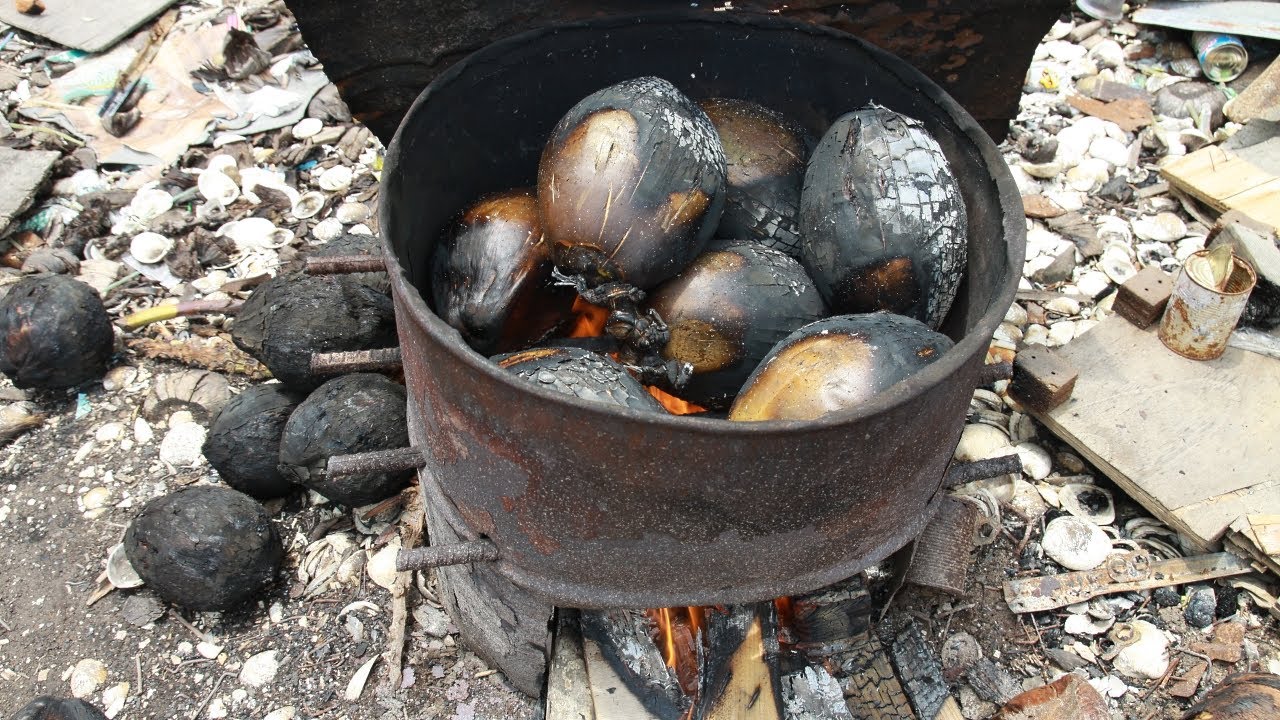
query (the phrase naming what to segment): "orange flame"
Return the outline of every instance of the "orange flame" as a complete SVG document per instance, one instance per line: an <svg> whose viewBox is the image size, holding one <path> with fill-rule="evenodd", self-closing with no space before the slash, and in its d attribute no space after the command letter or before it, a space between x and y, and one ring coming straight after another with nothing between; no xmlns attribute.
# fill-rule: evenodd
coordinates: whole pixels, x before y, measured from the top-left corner
<svg viewBox="0 0 1280 720"><path fill-rule="evenodd" d="M589 303L579 297L574 302L571 311L574 317L567 338L586 338L602 336L610 311L606 308Z"/></svg>
<svg viewBox="0 0 1280 720"><path fill-rule="evenodd" d="M654 386L645 386L649 393L672 414L677 415L683 415L697 413L705 411L705 408L672 395Z"/></svg>
<svg viewBox="0 0 1280 720"><path fill-rule="evenodd" d="M701 630L705 625L704 609L699 607L677 607L648 610L646 614L655 625L655 643L661 652L665 663L672 669L683 691L691 696L697 692L700 670L697 647L702 643Z"/></svg>

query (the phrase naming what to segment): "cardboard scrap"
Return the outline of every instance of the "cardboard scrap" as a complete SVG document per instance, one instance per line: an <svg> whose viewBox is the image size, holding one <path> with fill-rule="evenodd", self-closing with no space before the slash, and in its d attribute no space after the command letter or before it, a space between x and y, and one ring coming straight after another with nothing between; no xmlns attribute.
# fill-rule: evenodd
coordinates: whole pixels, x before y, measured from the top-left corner
<svg viewBox="0 0 1280 720"><path fill-rule="evenodd" d="M1258 77L1254 79L1244 91L1227 103L1223 110L1225 115L1234 122L1243 123L1257 119L1275 122L1280 120L1280 58L1276 58Z"/></svg>
<svg viewBox="0 0 1280 720"><path fill-rule="evenodd" d="M59 45L94 53L101 53L111 48L136 29L174 4L175 0L112 0L108 3L97 0L59 0L49 3L46 10L38 14L27 14L22 11L22 5L7 0L0 3L0 22L48 39Z"/></svg>
<svg viewBox="0 0 1280 720"><path fill-rule="evenodd" d="M1135 131L1154 122L1151 106L1145 99L1131 98L1122 98L1107 102L1092 99L1082 95L1070 95L1067 99L1068 104L1086 114L1116 123L1125 131Z"/></svg>

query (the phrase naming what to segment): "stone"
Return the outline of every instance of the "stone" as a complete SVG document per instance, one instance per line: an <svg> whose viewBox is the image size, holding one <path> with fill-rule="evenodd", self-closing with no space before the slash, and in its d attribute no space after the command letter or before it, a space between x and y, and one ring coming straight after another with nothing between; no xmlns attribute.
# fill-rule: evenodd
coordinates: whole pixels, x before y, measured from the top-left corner
<svg viewBox="0 0 1280 720"><path fill-rule="evenodd" d="M238 678L242 684L256 688L261 687L271 682L275 679L279 666L276 650L268 650L249 657L244 663Z"/></svg>
<svg viewBox="0 0 1280 720"><path fill-rule="evenodd" d="M1110 166L1106 161L1092 157L1086 157L1078 164L1066 172L1066 180L1069 186L1076 190L1087 193L1093 193L1103 186L1110 177Z"/></svg>
<svg viewBox="0 0 1280 720"><path fill-rule="evenodd" d="M451 621L448 615L443 611L428 605L421 605L413 610L413 617L417 627L428 635L437 638L442 638L449 634Z"/></svg>
<svg viewBox="0 0 1280 720"><path fill-rule="evenodd" d="M1081 307L1080 303L1071 297L1063 296L1058 296L1043 305L1045 310L1055 315L1069 317L1079 315L1081 311Z"/></svg>
<svg viewBox="0 0 1280 720"><path fill-rule="evenodd" d="M1211 625L1215 619L1217 600L1213 587L1202 586L1194 588L1189 592L1187 604L1183 611L1183 615L1188 624L1196 628L1205 628Z"/></svg>
<svg viewBox="0 0 1280 720"><path fill-rule="evenodd" d="M1088 270L1075 280L1075 284L1078 292L1084 296L1095 299L1100 296L1111 288L1111 282L1105 273L1094 270Z"/></svg>
<svg viewBox="0 0 1280 720"><path fill-rule="evenodd" d="M1129 678L1144 680L1158 680L1163 676L1169 665L1168 639L1162 630L1145 620L1137 620L1127 625L1127 634L1132 635L1132 642L1122 647L1113 660L1113 665L1116 671ZM1113 636L1122 628L1120 624L1113 631Z"/></svg>
<svg viewBox="0 0 1280 720"><path fill-rule="evenodd" d="M1125 54L1123 49L1117 41L1107 38L1094 45L1088 52L1088 56L1101 68L1114 68L1123 66L1125 62Z"/></svg>
<svg viewBox="0 0 1280 720"><path fill-rule="evenodd" d="M202 450L206 437L206 431L204 427L193 422L173 424L160 443L159 456L162 461L178 467L190 467L204 460Z"/></svg>
<svg viewBox="0 0 1280 720"><path fill-rule="evenodd" d="M1118 175L1109 180L1100 188L1095 192L1096 196L1102 199L1118 203L1128 203L1133 197L1134 193L1132 187L1126 178Z"/></svg>
<svg viewBox="0 0 1280 720"><path fill-rule="evenodd" d="M1105 560L1112 548L1110 539L1099 527L1082 519L1071 516L1061 516L1048 523L1041 543L1046 555L1055 562L1070 570L1091 570L1101 565Z"/></svg>
<svg viewBox="0 0 1280 720"><path fill-rule="evenodd" d="M1067 673L1050 684L1024 692L1011 700L995 715L995 720L1110 720L1111 716L1106 699L1083 678L1073 673Z"/></svg>
<svg viewBox="0 0 1280 720"><path fill-rule="evenodd" d="M1037 324L1030 324L1024 331L1023 344L1028 345L1047 345L1049 335L1048 328L1043 325Z"/></svg>
<svg viewBox="0 0 1280 720"><path fill-rule="evenodd" d="M1048 333L1047 344L1051 347L1060 347L1070 342L1076 336L1076 331L1075 322L1068 320L1063 320L1050 325Z"/></svg>
<svg viewBox="0 0 1280 720"><path fill-rule="evenodd" d="M1227 99L1225 93L1215 85L1204 82L1181 82L1161 88L1154 96L1153 109L1157 114L1172 118L1183 118L1190 119L1199 126L1203 127L1206 122L1210 132L1221 126L1224 120L1224 109Z"/></svg>
<svg viewBox="0 0 1280 720"><path fill-rule="evenodd" d="M1058 252L1048 265L1034 271L1031 275L1031 279L1042 285L1055 285L1070 279L1076 267L1075 257L1076 249L1072 246Z"/></svg>
<svg viewBox="0 0 1280 720"><path fill-rule="evenodd" d="M1152 593L1152 599L1155 604L1160 607L1175 607L1181 603L1181 597L1176 588L1167 586L1155 589Z"/></svg>
<svg viewBox="0 0 1280 720"><path fill-rule="evenodd" d="M1087 259L1100 256L1104 249L1099 240L1097 227L1080 212L1071 212L1061 216L1049 219L1046 224L1052 230L1075 244L1081 255Z"/></svg>
<svg viewBox="0 0 1280 720"><path fill-rule="evenodd" d="M1276 122L1280 120L1280 102L1276 102L1280 95L1280 60L1273 60L1267 69L1251 82L1248 87L1224 107L1225 116L1238 123L1249 122L1251 125L1259 120Z"/></svg>

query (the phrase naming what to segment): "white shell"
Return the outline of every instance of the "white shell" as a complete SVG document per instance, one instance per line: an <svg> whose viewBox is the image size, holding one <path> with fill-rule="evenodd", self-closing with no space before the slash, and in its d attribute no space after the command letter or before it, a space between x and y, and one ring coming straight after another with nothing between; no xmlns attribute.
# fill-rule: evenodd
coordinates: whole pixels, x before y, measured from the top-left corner
<svg viewBox="0 0 1280 720"><path fill-rule="evenodd" d="M1063 509L1071 514L1099 525L1109 525L1115 521L1115 511L1114 500L1110 492L1104 488L1092 484L1072 483L1060 487L1059 496Z"/></svg>
<svg viewBox="0 0 1280 720"><path fill-rule="evenodd" d="M127 589L142 586L144 582L131 565L125 552L123 544L117 544L111 550L108 558L106 571L108 580L116 589Z"/></svg>
<svg viewBox="0 0 1280 720"><path fill-rule="evenodd" d="M1028 442L1017 444L1016 449L1021 461L1024 473L1035 480L1042 480L1048 476L1052 468L1052 462L1048 452L1038 445Z"/></svg>
<svg viewBox="0 0 1280 720"><path fill-rule="evenodd" d="M1067 617L1063 625L1063 631L1072 635L1099 635L1106 632L1116 623L1114 617L1107 619L1096 619L1086 614L1072 614Z"/></svg>
<svg viewBox="0 0 1280 720"><path fill-rule="evenodd" d="M330 217L316 224L311 231L313 236L322 243L328 242L335 239L343 234L343 227L340 221L335 218Z"/></svg>
<svg viewBox="0 0 1280 720"><path fill-rule="evenodd" d="M270 188L283 194L292 202L296 202L299 196L299 192L285 181L283 173L276 171L260 168L247 168L240 173L240 182L242 194L255 204L262 202L255 193L256 189L260 187Z"/></svg>
<svg viewBox="0 0 1280 720"><path fill-rule="evenodd" d="M352 224L361 222L369 218L371 214L369 207L362 203L344 203L337 208L335 213L335 217L344 224Z"/></svg>
<svg viewBox="0 0 1280 720"><path fill-rule="evenodd" d="M214 170L206 170L200 174L197 183L198 190L203 198L218 205L226 206L233 202L239 197L240 189L236 181L222 172Z"/></svg>
<svg viewBox="0 0 1280 720"><path fill-rule="evenodd" d="M172 249L174 244L171 239L154 232L144 232L137 235L131 240L129 253L138 261L145 264L153 264L161 262Z"/></svg>
<svg viewBox="0 0 1280 720"><path fill-rule="evenodd" d="M206 166L206 171L219 172L229 176L234 176L238 174L238 162L235 157L227 154L220 154L214 156L207 161Z"/></svg>
<svg viewBox="0 0 1280 720"><path fill-rule="evenodd" d="M1184 221L1174 213L1168 212L1162 212L1152 216L1139 218L1132 221L1133 232L1139 239L1165 243L1177 241L1187 235L1187 227Z"/></svg>
<svg viewBox="0 0 1280 720"><path fill-rule="evenodd" d="M292 131L292 135L298 139L304 139L312 137L318 134L322 131L324 126L322 121L316 118L305 118L293 126Z"/></svg>
<svg viewBox="0 0 1280 720"><path fill-rule="evenodd" d="M1131 678L1144 679L1161 679L1169 666L1168 639L1162 631L1154 625L1144 620L1137 620L1125 626L1117 625L1111 634L1115 637L1123 628L1125 634L1132 636L1132 642L1122 648L1113 660L1113 666L1120 673Z"/></svg>
<svg viewBox="0 0 1280 720"><path fill-rule="evenodd" d="M302 219L313 217L322 209L326 200L325 196L321 193L317 191L309 191L299 196L292 206L291 213L295 218Z"/></svg>
<svg viewBox="0 0 1280 720"><path fill-rule="evenodd" d="M70 687L72 696L78 699L87 698L95 693L105 682L107 678L107 668L101 661L94 659L83 659L76 663L70 677Z"/></svg>
<svg viewBox="0 0 1280 720"><path fill-rule="evenodd" d="M399 541L392 541L372 556L368 561L366 568L367 572L374 583L385 589L390 590L398 575L396 568L396 558L400 549Z"/></svg>
<svg viewBox="0 0 1280 720"><path fill-rule="evenodd" d="M1104 252L1099 261L1103 271L1115 284L1121 284L1136 275L1137 271L1127 254L1119 248L1111 247Z"/></svg>
<svg viewBox="0 0 1280 720"><path fill-rule="evenodd" d="M1060 565L1071 570L1091 570L1101 565L1106 559L1112 548L1110 539L1099 527L1087 521L1071 516L1061 516L1048 523L1042 541L1044 553Z"/></svg>
<svg viewBox="0 0 1280 720"><path fill-rule="evenodd" d="M322 172L317 181L318 186L323 190L330 192L341 192L346 190L351 184L353 178L353 174L350 168L342 165L337 165Z"/></svg>
<svg viewBox="0 0 1280 720"><path fill-rule="evenodd" d="M172 197L168 192L155 188L149 188L138 191L128 207L128 212L142 222L146 222L157 217L172 208L173 201Z"/></svg>
<svg viewBox="0 0 1280 720"><path fill-rule="evenodd" d="M990 425L981 423L967 425L964 429L955 452L955 459L961 461L972 461L1013 454L1007 433Z"/></svg>
<svg viewBox="0 0 1280 720"><path fill-rule="evenodd" d="M249 217L227 223L218 229L217 234L231 239L241 252L251 252L264 249L275 249L287 244L293 240L294 234L287 229L279 228L267 218Z"/></svg>

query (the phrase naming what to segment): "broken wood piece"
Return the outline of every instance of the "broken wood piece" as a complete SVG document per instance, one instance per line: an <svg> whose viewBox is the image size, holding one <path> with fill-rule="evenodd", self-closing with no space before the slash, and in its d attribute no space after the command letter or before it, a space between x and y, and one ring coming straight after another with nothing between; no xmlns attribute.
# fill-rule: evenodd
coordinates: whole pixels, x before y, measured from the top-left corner
<svg viewBox="0 0 1280 720"><path fill-rule="evenodd" d="M916 716L907 697L875 632L868 631L850 640L848 648L840 654L839 664L843 674L842 687L847 706L852 714L861 720L916 720Z"/></svg>
<svg viewBox="0 0 1280 720"><path fill-rule="evenodd" d="M31 206L37 194L50 176L55 162L61 157L60 153L53 151L14 150L7 147L0 147L0 166L5 170L0 176L0 237L7 235L11 224Z"/></svg>
<svg viewBox="0 0 1280 720"><path fill-rule="evenodd" d="M971 665L965 673L966 680L979 697L998 706L1004 705L1023 692L1020 682L1007 671L997 665L989 658L983 657Z"/></svg>
<svg viewBox="0 0 1280 720"><path fill-rule="evenodd" d="M319 374L341 374L361 372L379 372L390 373L399 371L402 366L402 355L399 347L324 353L316 353L312 355L310 366L312 372Z"/></svg>
<svg viewBox="0 0 1280 720"><path fill-rule="evenodd" d="M388 649L383 655L387 672L386 689L393 692L400 689L402 680L403 658L408 618L408 591L414 582L412 572L404 571L397 567L398 572L389 590L392 598L392 615L388 637ZM417 549L423 535L424 515L419 494L410 492L404 512L403 534L401 538L401 552L410 552Z"/></svg>
<svg viewBox="0 0 1280 720"><path fill-rule="evenodd" d="M1025 217L1036 219L1045 219L1057 217L1066 214L1066 210L1050 199L1042 195L1023 195L1022 199Z"/></svg>
<svg viewBox="0 0 1280 720"><path fill-rule="evenodd" d="M782 720L780 687L776 621L773 602L730 606L723 611L710 608L707 613L707 650L704 671L704 693L693 716L695 720Z"/></svg>
<svg viewBox="0 0 1280 720"><path fill-rule="evenodd" d="M594 704L584 655L577 610L560 608L554 647L548 672L547 685L545 696L545 720L596 720Z"/></svg>
<svg viewBox="0 0 1280 720"><path fill-rule="evenodd" d="M855 577L812 593L791 598L789 602L789 619L783 611L783 618L796 648L820 655L828 655L846 647L851 639L868 631L871 625L871 598L860 576Z"/></svg>
<svg viewBox="0 0 1280 720"><path fill-rule="evenodd" d="M1170 298L1173 288L1172 279L1158 267L1152 266L1144 269L1121 285L1113 306L1115 311L1139 328L1149 327L1161 317Z"/></svg>
<svg viewBox="0 0 1280 720"><path fill-rule="evenodd" d="M789 720L855 720L846 705L839 685L827 671L818 665L808 664L801 669L784 675L781 680L782 696L785 717Z"/></svg>
<svg viewBox="0 0 1280 720"><path fill-rule="evenodd" d="M1161 168L1161 173L1171 186L1192 196L1221 212L1235 210L1271 228L1280 228L1280 205L1273 201L1280 191L1280 177L1258 167L1234 152L1215 145L1210 145L1187 155L1167 162Z"/></svg>
<svg viewBox="0 0 1280 720"><path fill-rule="evenodd" d="M1068 104L1086 114L1115 123L1128 132L1134 132L1155 122L1150 103L1144 99L1124 98L1108 102L1099 101L1078 94L1066 97Z"/></svg>
<svg viewBox="0 0 1280 720"><path fill-rule="evenodd" d="M1208 662L1197 660L1192 664L1181 674L1175 677L1168 687L1168 692L1171 696L1185 699L1194 696L1198 691L1203 678L1209 667Z"/></svg>
<svg viewBox="0 0 1280 720"><path fill-rule="evenodd" d="M897 634L890 650L890 657L898 678L918 717L932 719L937 718L950 698L948 687L942 676L941 662L929 646L916 621L911 621Z"/></svg>
<svg viewBox="0 0 1280 720"><path fill-rule="evenodd" d="M1046 413L1060 405L1071 396L1079 373L1055 351L1043 346L1024 346L1017 354L1014 364L1014 372L1009 391L1020 403L1037 412Z"/></svg>
<svg viewBox="0 0 1280 720"><path fill-rule="evenodd" d="M1111 556L1103 566L1093 570L1072 572L1056 575L1014 579L1004 583L1004 596L1011 610L1016 613L1035 612L1055 609L1103 595L1178 585L1244 574L1253 570L1249 563L1230 553L1219 553L1195 557L1158 560L1152 556L1138 553Z"/></svg>
<svg viewBox="0 0 1280 720"><path fill-rule="evenodd" d="M579 617L588 677L597 720L628 720L684 718L692 702L681 689L675 674L668 666L660 650L652 638L652 623L642 610L581 610Z"/></svg>
<svg viewBox="0 0 1280 720"><path fill-rule="evenodd" d="M1223 110L1225 115L1234 122L1245 123L1251 120L1258 119L1274 122L1280 121L1280 104L1276 100L1280 95L1280 58L1277 58L1237 96L1227 103Z"/></svg>
<svg viewBox="0 0 1280 720"><path fill-rule="evenodd" d="M975 504L947 495L942 500L937 514L915 541L916 546L912 562L906 574L906 583L948 593L955 596L963 596L970 566L980 512Z"/></svg>
<svg viewBox="0 0 1280 720"><path fill-rule="evenodd" d="M305 259L305 273L313 275L345 274L386 271L386 261L380 256L376 255L340 255L323 257L312 256Z"/></svg>
<svg viewBox="0 0 1280 720"><path fill-rule="evenodd" d="M650 710L639 698L606 656L600 642L590 637L583 637L583 656L595 720L665 720L665 718ZM549 714L547 720L554 720Z"/></svg>
<svg viewBox="0 0 1280 720"><path fill-rule="evenodd" d="M24 14L31 15L39 15L46 9L43 0L15 0L15 6L18 11Z"/></svg>

